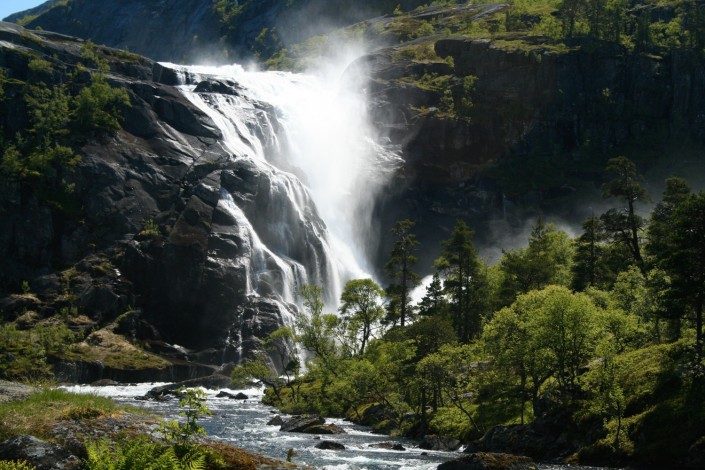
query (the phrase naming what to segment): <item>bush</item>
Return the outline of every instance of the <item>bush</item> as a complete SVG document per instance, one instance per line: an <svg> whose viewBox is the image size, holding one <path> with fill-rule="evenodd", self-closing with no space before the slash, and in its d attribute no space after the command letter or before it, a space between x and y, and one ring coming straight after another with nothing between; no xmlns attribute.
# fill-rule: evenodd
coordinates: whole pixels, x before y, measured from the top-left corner
<svg viewBox="0 0 705 470"><path fill-rule="evenodd" d="M190 451L181 456L177 455L176 448L152 441L146 436L139 437L112 443L107 439L86 443L87 458L85 464L86 470L192 470L205 469L206 455L198 450Z"/></svg>
<svg viewBox="0 0 705 470"><path fill-rule="evenodd" d="M25 461L21 460L19 461L0 461L0 470L36 470L36 467L32 466Z"/></svg>

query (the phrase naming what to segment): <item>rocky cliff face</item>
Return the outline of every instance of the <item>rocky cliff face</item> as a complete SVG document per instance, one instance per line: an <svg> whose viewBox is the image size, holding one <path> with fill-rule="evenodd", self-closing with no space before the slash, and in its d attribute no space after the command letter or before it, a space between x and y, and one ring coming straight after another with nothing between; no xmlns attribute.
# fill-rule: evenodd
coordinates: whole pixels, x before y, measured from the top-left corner
<svg viewBox="0 0 705 470"><path fill-rule="evenodd" d="M478 229L481 243L491 244L498 229L504 234L523 225L523 221L541 212L577 224L602 204L599 188L605 161L620 154L633 159L648 176L647 185L658 186L664 177L674 173L691 180L697 186L702 183L691 165L703 169L705 82L705 61L691 53L679 52L662 56L632 53L613 45L578 42L560 51L546 45L543 38L522 38L521 42L481 39L451 38L433 41L436 54L445 61L401 61L392 49L383 49L360 60L357 66L368 69L369 89L380 129L384 128L402 146L406 165L388 198L379 202L388 226L396 219L408 217L417 220L423 242L434 247L445 238L457 217L470 221ZM462 120L442 112L443 94L418 84L421 76L449 76L450 89L457 99L464 77L475 77L470 97L473 104L468 117ZM427 252L425 262L431 262Z"/></svg>
<svg viewBox="0 0 705 470"><path fill-rule="evenodd" d="M260 347L260 340L285 323L293 306L284 305L281 295L281 273L267 254L260 253L264 265L253 274L254 243L242 220L234 216L228 201L245 201L243 210L260 214L262 222L301 225L295 236L302 243L282 254L313 272L322 271L314 262L324 262L315 240L325 229L313 210L301 221L279 220L288 202L276 191L274 174L227 150L215 123L171 85L176 73L139 56L118 57L113 49L97 48L110 62L109 82L128 91L131 103L120 132L91 140L77 149L82 161L66 179L75 186L71 212L48 203L40 194L19 182L5 182L0 190L3 222L0 228L0 255L3 259L0 288L3 295L20 292L20 282L26 280L35 295L32 306L12 295L0 301L3 318L14 319L29 308L48 316L68 306L91 316L99 327L131 308L139 308L141 326L127 329L132 340L183 345L192 350L179 356L183 359L212 364L234 361ZM75 71L83 50L81 41L52 33L31 32L5 22L0 25L0 66L5 70L4 131L9 135L28 123L21 91L29 72L29 62L38 57L53 63L52 84L61 83ZM203 90L212 89L212 84L202 83ZM265 107L257 111L265 114L272 111ZM256 273L257 290L252 287Z"/></svg>
<svg viewBox="0 0 705 470"><path fill-rule="evenodd" d="M293 2L282 0L245 0L238 2L219 2L227 5L225 13L217 13L215 0L105 0L98 2L83 0L70 0L50 8L55 2L48 2L40 7L9 17L7 21L17 21L26 17L31 20L24 25L29 29L40 28L91 40L96 43L132 51L156 60L180 63L229 63L266 58L278 48L300 43L314 36L327 33L336 28L349 25L393 10L397 4L408 10L426 2L422 0L360 0L343 4L322 0L301 0ZM237 8L239 12L231 15L227 10Z"/></svg>
<svg viewBox="0 0 705 470"><path fill-rule="evenodd" d="M190 62L200 58L205 60L212 59L225 60L224 52L211 46L218 43L221 36L221 29L217 18L213 12L211 2L196 0L157 0L144 1L138 0L104 1L98 2L82 0L74 0L45 10L26 25L28 29L40 28L90 40L98 44L104 44L138 53L157 60L165 60L177 62ZM17 14L7 20L20 19ZM213 57L203 56L213 52Z"/></svg>

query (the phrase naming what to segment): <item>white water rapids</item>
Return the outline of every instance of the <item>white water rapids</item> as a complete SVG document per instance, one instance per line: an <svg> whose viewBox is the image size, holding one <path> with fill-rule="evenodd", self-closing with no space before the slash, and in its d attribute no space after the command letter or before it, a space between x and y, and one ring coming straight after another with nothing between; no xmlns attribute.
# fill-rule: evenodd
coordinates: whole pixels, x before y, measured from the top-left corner
<svg viewBox="0 0 705 470"><path fill-rule="evenodd" d="M440 463L462 456L462 452L447 452L421 450L415 441L372 433L369 428L355 425L340 419L326 420L343 428L346 433L332 436L317 436L309 434L281 432L278 426L268 425L276 410L261 403L262 388L240 390L250 398L243 401L217 397L219 391L201 389L207 394L206 403L213 415L204 417L198 422L211 437L252 452L285 461L288 450L293 448L296 452L293 463L312 468L331 470L435 470ZM90 393L110 397L123 404L145 407L162 415L167 419L181 419L176 399L163 401L145 400L140 399L153 387L161 384L137 384L99 387L84 385L66 386L61 388L76 393ZM596 467L539 464L539 470L601 470ZM322 439L335 441L344 445L345 450L322 450L315 447ZM406 450L401 451L375 447L382 442L400 443ZM226 390L232 394L238 391Z"/></svg>
<svg viewBox="0 0 705 470"><path fill-rule="evenodd" d="M203 389L207 395L206 402L213 415L204 417L198 421L211 437L261 455L265 455L280 460L285 460L289 449L293 448L296 452L293 462L298 465L321 469L360 470L386 470L399 469L432 470L440 463L461 455L457 452L441 452L420 450L416 443L408 439L398 439L373 433L367 428L338 419L326 420L343 428L347 433L333 436L317 436L309 434L281 432L279 426L267 425L276 410L261 403L262 390L258 388L240 390L248 396L248 400L237 400L216 397L219 391ZM68 386L63 388L74 393L92 393L110 397L121 403L145 407L163 415L168 419L179 419L177 400L156 401L152 400L146 401L138 399L153 387L164 384L140 384L135 386L124 385L99 387L87 386ZM324 450L314 447L324 439L345 444L346 450ZM402 451L373 447L382 442L401 443L407 450ZM233 394L238 391L226 390Z"/></svg>

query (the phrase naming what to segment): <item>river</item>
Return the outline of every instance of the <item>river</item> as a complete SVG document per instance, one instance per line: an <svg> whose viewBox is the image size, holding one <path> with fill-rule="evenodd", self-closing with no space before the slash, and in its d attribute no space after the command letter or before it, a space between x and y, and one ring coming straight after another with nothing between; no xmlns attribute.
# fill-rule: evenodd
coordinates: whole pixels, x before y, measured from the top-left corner
<svg viewBox="0 0 705 470"><path fill-rule="evenodd" d="M268 421L278 413L276 409L261 403L263 388L254 388L237 391L226 390L234 394L241 392L248 396L247 401L215 397L220 391L206 390L207 404L213 415L205 417L199 421L210 437L231 443L239 448L284 461L290 448L297 452L292 461L297 464L321 469L360 470L433 470L441 463L460 456L461 452L442 452L421 450L414 441L375 434L368 428L339 419L328 419L326 423L333 423L345 429L345 434L321 437L307 434L280 432L278 426L267 425ZM95 387L86 385L66 386L61 388L76 393L90 393L110 397L120 403L148 408L169 418L178 417L178 401L174 399L164 401L146 400L141 399L151 388L165 384L153 383L147 384ZM345 450L321 450L314 447L323 439L339 442L345 446ZM572 467L560 465L539 465L540 470L596 470L596 467ZM399 451L370 447L383 442L399 443L407 450Z"/></svg>
<svg viewBox="0 0 705 470"><path fill-rule="evenodd" d="M375 470L398 469L435 469L439 463L449 460L460 455L460 453L427 451L420 449L413 441L406 439L395 439L385 436L371 433L369 429L340 419L328 419L326 423L333 423L345 429L345 434L320 437L308 434L280 432L278 426L270 426L266 424L278 411L261 403L262 389L248 389L241 391L251 398L244 401L217 397L218 391L206 390L208 407L214 414L199 421L209 435L214 438L229 442L240 448L277 459L285 460L289 449L293 448L296 453L293 463L326 469ZM148 408L169 417L178 416L178 400L157 401L140 399L150 388L164 384L140 384L131 386L69 386L61 388L78 393L93 393L110 397L121 403ZM320 450L315 447L322 439L335 441L345 445L346 450ZM398 451L369 447L373 443L390 442L401 443L406 451ZM229 394L240 392L228 390Z"/></svg>

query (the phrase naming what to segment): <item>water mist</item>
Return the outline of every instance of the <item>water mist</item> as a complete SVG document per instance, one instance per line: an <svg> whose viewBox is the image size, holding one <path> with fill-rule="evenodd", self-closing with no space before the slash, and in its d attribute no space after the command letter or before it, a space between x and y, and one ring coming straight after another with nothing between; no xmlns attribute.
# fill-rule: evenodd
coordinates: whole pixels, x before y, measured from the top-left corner
<svg viewBox="0 0 705 470"><path fill-rule="evenodd" d="M358 84L344 78L345 62L333 67L330 62L325 73L307 74L249 71L239 65L217 67L197 66L184 67L168 65L181 72L185 83L182 88L186 96L214 121L223 134L222 144L235 160L247 159L269 176L270 192L285 194L280 210L267 209L267 224L248 219L257 218L256 209L249 210L228 194L223 195L222 203L243 228L252 249L250 290L256 295L272 294L259 288L258 280L264 270L270 274L277 271L274 293L285 303L296 303L295 292L303 282L323 285L329 310L335 307L345 282L349 279L372 276L375 270L369 258L372 229L372 214L375 197L384 186L386 176L401 164L401 159L395 151L380 145L369 120L364 96L356 91ZM196 92L196 84L202 80L226 82L234 91L224 93ZM302 248L296 244L318 244L320 249L314 256L297 256ZM306 225L317 235L317 241L295 235L297 225Z"/></svg>

